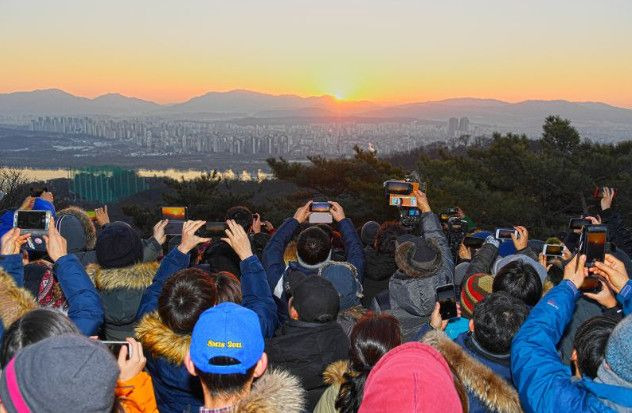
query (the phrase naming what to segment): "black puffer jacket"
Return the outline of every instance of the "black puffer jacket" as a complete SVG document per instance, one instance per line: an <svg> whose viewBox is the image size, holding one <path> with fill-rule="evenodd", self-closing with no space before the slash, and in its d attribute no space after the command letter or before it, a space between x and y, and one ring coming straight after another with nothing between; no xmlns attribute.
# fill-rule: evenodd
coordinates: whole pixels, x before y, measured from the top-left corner
<svg viewBox="0 0 632 413"><path fill-rule="evenodd" d="M267 340L265 349L271 366L285 370L299 378L303 387L307 392L307 400L306 411L312 412L314 408L327 386L324 381L322 374L328 365L336 361L348 358L350 343L343 329L335 320L327 323L310 323L291 319L278 329L275 337Z"/></svg>
<svg viewBox="0 0 632 413"><path fill-rule="evenodd" d="M362 304L368 308L371 304L374 297L382 291L388 290L389 281L391 277L397 269L394 254L390 254L380 253L371 247L367 247L364 249L366 265L365 270L365 275L363 283L363 295Z"/></svg>

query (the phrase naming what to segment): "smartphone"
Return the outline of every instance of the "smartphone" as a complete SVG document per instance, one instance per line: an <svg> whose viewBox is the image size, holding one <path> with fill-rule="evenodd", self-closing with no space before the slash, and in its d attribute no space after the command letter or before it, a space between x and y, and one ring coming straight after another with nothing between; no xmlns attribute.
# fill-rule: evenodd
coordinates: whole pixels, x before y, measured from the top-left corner
<svg viewBox="0 0 632 413"><path fill-rule="evenodd" d="M590 225L584 227L582 238L582 253L586 255L586 267L592 267L596 261L604 262L605 254L605 247L607 235L607 227L604 225Z"/></svg>
<svg viewBox="0 0 632 413"><path fill-rule="evenodd" d="M132 348L127 341L113 341L99 340L101 343L105 345L116 358L118 358L119 353L122 346L127 346L128 348L128 354L127 359L131 358L132 354Z"/></svg>
<svg viewBox="0 0 632 413"><path fill-rule="evenodd" d="M87 210L89 211L85 211L86 214L91 220L95 221L96 219L96 212L93 210Z"/></svg>
<svg viewBox="0 0 632 413"><path fill-rule="evenodd" d="M591 293L599 293L602 289L602 284L598 278L594 276L588 275L590 276L585 277L583 282L579 289L579 291L586 293L586 292Z"/></svg>
<svg viewBox="0 0 632 413"><path fill-rule="evenodd" d="M50 211L38 210L19 210L14 213L13 228L20 228L21 234L42 235L46 234L48 231L51 215Z"/></svg>
<svg viewBox="0 0 632 413"><path fill-rule="evenodd" d="M543 247L543 254L547 257L562 257L563 250L563 246L559 244L545 244Z"/></svg>
<svg viewBox="0 0 632 413"><path fill-rule="evenodd" d="M169 221L165 228L165 235L172 236L181 235L182 231L183 225L187 218L187 207L161 207L162 219L168 219Z"/></svg>
<svg viewBox="0 0 632 413"><path fill-rule="evenodd" d="M569 222L569 228L573 230L580 230L585 226L591 225L592 223L591 221L583 218L571 218Z"/></svg>
<svg viewBox="0 0 632 413"><path fill-rule="evenodd" d="M210 222L206 222L204 229L200 231L202 236L206 238L219 237L225 237L225 231L228 227L225 221L214 222L208 221Z"/></svg>
<svg viewBox="0 0 632 413"><path fill-rule="evenodd" d="M464 246L475 249L482 247L482 246L485 241L484 239L470 236L466 236L463 240L463 242Z"/></svg>
<svg viewBox="0 0 632 413"><path fill-rule="evenodd" d="M310 207L309 224L329 224L333 222L333 218L330 212L331 206L330 202L319 202L315 201L311 203Z"/></svg>
<svg viewBox="0 0 632 413"><path fill-rule="evenodd" d="M445 284L447 285L439 286L436 290L437 300L440 305L440 313L443 320L448 320L457 317L456 292L454 284Z"/></svg>
<svg viewBox="0 0 632 413"><path fill-rule="evenodd" d="M518 231L513 228L498 228L497 230L496 228L495 238L500 240L505 239L512 239L512 235L516 236L514 237L519 237L519 235Z"/></svg>

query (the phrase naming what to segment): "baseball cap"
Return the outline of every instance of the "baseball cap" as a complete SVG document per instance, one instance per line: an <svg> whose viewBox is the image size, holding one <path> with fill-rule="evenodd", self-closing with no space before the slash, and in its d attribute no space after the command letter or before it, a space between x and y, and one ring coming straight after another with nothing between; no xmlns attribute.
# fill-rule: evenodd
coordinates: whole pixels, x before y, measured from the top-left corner
<svg viewBox="0 0 632 413"><path fill-rule="evenodd" d="M336 319L340 308L340 299L337 291L330 281L320 276L308 276L291 289L293 300L292 305L297 311L301 321L310 322L328 322Z"/></svg>
<svg viewBox="0 0 632 413"><path fill-rule="evenodd" d="M218 374L244 374L258 362L264 352L264 342L258 317L253 311L231 302L224 302L204 311L200 316L193 329L190 347L190 357L196 368L205 373ZM235 363L226 365L217 359L227 357L234 359Z"/></svg>

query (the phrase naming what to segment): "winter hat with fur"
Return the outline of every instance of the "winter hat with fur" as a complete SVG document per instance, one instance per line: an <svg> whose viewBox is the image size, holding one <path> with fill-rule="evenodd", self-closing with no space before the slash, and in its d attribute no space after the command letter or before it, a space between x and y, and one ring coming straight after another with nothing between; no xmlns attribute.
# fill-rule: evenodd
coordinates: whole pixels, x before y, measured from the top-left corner
<svg viewBox="0 0 632 413"><path fill-rule="evenodd" d="M396 245L395 258L398 269L408 277L421 278L433 276L441 265L441 255L439 250L432 239L425 240L425 239L408 234L396 238Z"/></svg>
<svg viewBox="0 0 632 413"><path fill-rule="evenodd" d="M105 226L97 238L96 247L96 254L99 265L104 268L120 268L129 266L141 261L143 257L143 248L141 240L129 224L122 222L115 222Z"/></svg>
<svg viewBox="0 0 632 413"><path fill-rule="evenodd" d="M94 249L96 242L96 229L93 222L82 209L75 207L69 207L58 212L58 216L56 226L60 233L67 241L68 250L70 253L90 250Z"/></svg>

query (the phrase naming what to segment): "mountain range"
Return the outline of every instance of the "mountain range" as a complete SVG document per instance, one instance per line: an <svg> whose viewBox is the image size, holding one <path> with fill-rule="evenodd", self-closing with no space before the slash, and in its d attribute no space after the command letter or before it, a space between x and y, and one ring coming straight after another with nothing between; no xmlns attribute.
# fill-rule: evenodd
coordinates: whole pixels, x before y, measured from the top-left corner
<svg viewBox="0 0 632 413"><path fill-rule="evenodd" d="M517 128L516 132L540 129L545 117L554 113L570 120L581 129L598 131L597 136L607 134L607 130L616 130L632 139L632 110L597 102L572 102L561 100L531 100L515 103L511 103L490 99L460 98L387 106L383 106L367 101L340 101L331 96L302 97L294 95L274 95L242 90L235 90L227 92L210 92L181 103L165 105L112 93L91 99L72 95L57 88L24 92L0 94L0 116L31 115L57 115L72 116L91 115L114 116L163 116L172 118L197 119L266 118L287 118L296 117L307 118L351 116L355 117L401 119L414 119L445 122L450 117L468 117L471 123L494 126L504 129Z"/></svg>

